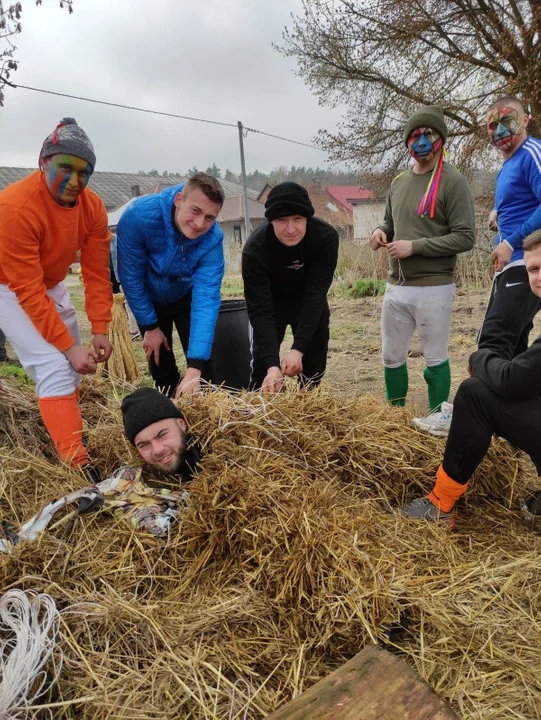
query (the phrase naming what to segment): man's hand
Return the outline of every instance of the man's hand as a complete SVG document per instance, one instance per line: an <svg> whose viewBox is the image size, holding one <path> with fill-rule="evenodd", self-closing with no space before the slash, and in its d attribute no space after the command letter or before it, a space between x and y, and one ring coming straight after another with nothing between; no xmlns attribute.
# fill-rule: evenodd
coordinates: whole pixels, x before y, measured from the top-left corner
<svg viewBox="0 0 541 720"><path fill-rule="evenodd" d="M284 378L281 369L274 365L267 370L267 374L263 381L262 388L262 394L274 394L279 392L283 388Z"/></svg>
<svg viewBox="0 0 541 720"><path fill-rule="evenodd" d="M492 209L489 214L488 219L488 229L491 231L497 231L498 229L498 215L496 209Z"/></svg>
<svg viewBox="0 0 541 720"><path fill-rule="evenodd" d="M174 395L177 399L184 394L199 394L201 389L200 381L201 371L195 368L188 368L182 380L179 384Z"/></svg>
<svg viewBox="0 0 541 720"><path fill-rule="evenodd" d="M292 349L281 363L281 372L286 376L293 377L302 372L303 368L302 358L303 354L296 350Z"/></svg>
<svg viewBox="0 0 541 720"><path fill-rule="evenodd" d="M397 260L406 258L412 255L412 241L402 240L397 240L388 244L389 253L393 258Z"/></svg>
<svg viewBox="0 0 541 720"><path fill-rule="evenodd" d="M154 356L154 361L157 367L159 364L159 354L162 343L168 351L170 348L167 339L159 327L152 330L148 330L145 332L142 345L148 362L150 363L152 356Z"/></svg>
<svg viewBox="0 0 541 720"><path fill-rule="evenodd" d="M387 247L387 237L385 232L381 229L377 228L373 233L369 241L369 245L371 249L375 251L381 247Z"/></svg>
<svg viewBox="0 0 541 720"><path fill-rule="evenodd" d="M113 352L113 348L106 334L94 334L92 342L95 351L98 357L97 362L103 362L107 361Z"/></svg>
<svg viewBox="0 0 541 720"><path fill-rule="evenodd" d="M492 253L491 258L493 264L494 272L499 272L503 270L505 266L510 262L513 251L511 247L505 242L500 242L502 243L498 244Z"/></svg>
<svg viewBox="0 0 541 720"><path fill-rule="evenodd" d="M85 347L79 346L74 344L63 353L65 355L73 369L78 373L83 375L90 374L94 374L96 371L96 364L98 361L98 356L95 350Z"/></svg>

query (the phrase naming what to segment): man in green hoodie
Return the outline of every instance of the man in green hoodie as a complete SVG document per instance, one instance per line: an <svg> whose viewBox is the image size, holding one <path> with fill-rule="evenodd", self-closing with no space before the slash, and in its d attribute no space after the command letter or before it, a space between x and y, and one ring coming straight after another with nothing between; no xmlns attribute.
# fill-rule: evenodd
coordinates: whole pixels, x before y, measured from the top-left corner
<svg viewBox="0 0 541 720"><path fill-rule="evenodd" d="M369 244L374 251L384 247L388 252L390 264L388 280L382 311L382 349L387 400L395 405L404 405L408 389L407 355L413 334L417 328L426 364L424 378L428 387L428 400L431 411L439 410L449 397L451 378L448 350L452 308L455 294L454 273L457 254L472 249L475 238L475 223L473 199L466 178L445 160L444 145L448 136L448 130L440 106L427 106L414 113L404 127L403 140L414 161L413 167L397 176L391 184L383 224L374 230Z"/></svg>

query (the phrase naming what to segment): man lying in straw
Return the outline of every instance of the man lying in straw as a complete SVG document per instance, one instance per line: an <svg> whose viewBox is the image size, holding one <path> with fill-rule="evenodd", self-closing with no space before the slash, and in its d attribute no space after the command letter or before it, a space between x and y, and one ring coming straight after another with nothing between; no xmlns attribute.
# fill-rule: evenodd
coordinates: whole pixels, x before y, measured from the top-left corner
<svg viewBox="0 0 541 720"><path fill-rule="evenodd" d="M527 350L510 360L504 353L490 348L481 348L472 354L469 361L470 378L461 383L455 398L452 421L442 464L438 469L436 483L431 493L426 497L417 499L401 509L401 513L410 518L445 521L454 524L455 504L467 489L469 479L487 452L493 433L506 439L513 445L529 454L536 467L539 476L541 473L541 335ZM541 297L541 230L537 230L523 241L524 259L531 289L537 297ZM541 490L527 500L523 510L537 514L541 500Z"/></svg>
<svg viewBox="0 0 541 720"><path fill-rule="evenodd" d="M93 486L76 490L63 497L50 501L34 516L17 528L9 524L4 525L5 539L0 538L0 553L10 553L14 545L24 540L35 540L49 525L58 512L71 505L77 504L80 514L102 508L126 520L135 528L160 537L167 535L172 525L180 520L188 500L188 492L182 489L171 491L150 486L143 481L144 468L123 466L109 477ZM153 388L141 388L125 398L121 406L126 436L137 449L146 464L168 476L172 476L180 482L191 479L196 470L201 455L197 446L190 447L185 421L179 409L166 397Z"/></svg>
<svg viewBox="0 0 541 720"><path fill-rule="evenodd" d="M35 382L41 416L61 459L77 467L88 467L88 456L82 440L82 421L78 401L79 375L96 373L96 363L106 361L113 350L107 336L113 299L109 271L109 252L110 236L107 214L102 201L87 185L96 163L93 144L73 118L65 118L44 141L39 157L39 169L5 189L0 195L0 325L22 365ZM64 284L69 267L76 259L79 251L85 290L85 305L93 334L91 350L81 345L76 312Z"/></svg>
<svg viewBox="0 0 541 720"><path fill-rule="evenodd" d="M197 468L201 455L197 446L188 447L189 443L186 423L181 412L170 399L155 389L146 387L137 390L123 399L121 407L126 437L135 447L145 463L165 474L177 476L181 479L190 479Z"/></svg>

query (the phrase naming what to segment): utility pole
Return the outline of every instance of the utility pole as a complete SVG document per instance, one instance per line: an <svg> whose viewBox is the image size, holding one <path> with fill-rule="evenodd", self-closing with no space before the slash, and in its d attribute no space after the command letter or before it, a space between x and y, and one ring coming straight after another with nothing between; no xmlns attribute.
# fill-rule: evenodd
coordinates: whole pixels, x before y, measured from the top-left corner
<svg viewBox="0 0 541 720"><path fill-rule="evenodd" d="M245 225L245 240L247 239L251 231L251 226L249 214L248 195L245 163L243 139L243 126L241 121L238 121L239 139L241 166L241 170L243 193L243 201Z"/></svg>

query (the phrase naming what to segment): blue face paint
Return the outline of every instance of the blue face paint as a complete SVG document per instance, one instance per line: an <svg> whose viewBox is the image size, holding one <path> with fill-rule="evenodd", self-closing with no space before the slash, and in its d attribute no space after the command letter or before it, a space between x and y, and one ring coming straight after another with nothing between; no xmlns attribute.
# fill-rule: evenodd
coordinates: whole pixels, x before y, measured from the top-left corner
<svg viewBox="0 0 541 720"><path fill-rule="evenodd" d="M411 150L421 159L425 159L432 153L433 147L433 143L427 139L423 132L415 142L410 145Z"/></svg>
<svg viewBox="0 0 541 720"><path fill-rule="evenodd" d="M56 155L46 160L46 183L50 193L54 200L60 204L71 206L77 201L77 198L86 186L91 174L91 168L88 162L77 157L65 155Z"/></svg>
<svg viewBox="0 0 541 720"><path fill-rule="evenodd" d="M511 136L512 134L509 128L505 125L500 122L497 126L496 130L494 131L493 138L493 142L497 142L502 140Z"/></svg>

